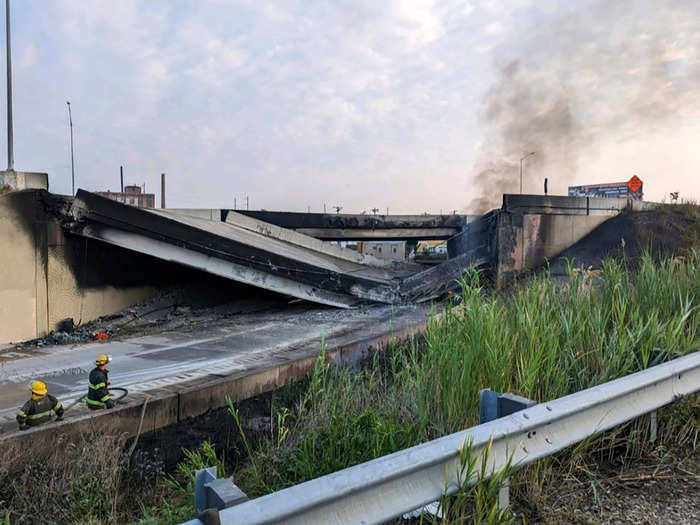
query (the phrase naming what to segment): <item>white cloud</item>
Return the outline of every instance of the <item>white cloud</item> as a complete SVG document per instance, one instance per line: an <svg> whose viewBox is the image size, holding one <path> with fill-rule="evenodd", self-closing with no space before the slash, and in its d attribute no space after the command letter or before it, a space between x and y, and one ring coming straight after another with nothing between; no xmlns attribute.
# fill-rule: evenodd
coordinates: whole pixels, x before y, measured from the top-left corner
<svg viewBox="0 0 700 525"><path fill-rule="evenodd" d="M484 30L486 34L493 35L500 35L504 33L505 29L504 25L500 22L494 22L487 25Z"/></svg>
<svg viewBox="0 0 700 525"><path fill-rule="evenodd" d="M509 41L514 33L527 32L540 8L545 17L557 2L532 3L507 1L417 0L314 2L277 2L212 0L193 2L138 0L66 0L62 2L27 0L13 4L15 68L16 165L24 169L49 170L54 190L66 192L70 178L65 101L70 99L74 111L77 177L80 185L93 190L114 185L120 163L125 165L128 179L156 188L159 172L169 173L173 206L223 206L247 192L256 207L305 209L308 204L340 202L351 212L365 206L388 206L395 211L462 209L468 201L475 145L481 138L478 120L480 102L494 74L493 58L520 52L521 41ZM693 39L693 21L675 21L659 66L668 68L673 84L686 82ZM576 85L598 94L601 106L627 88L622 80L605 89L595 75L580 74ZM632 77L630 64L622 60L616 63L624 78ZM661 100L670 88L656 91L653 101ZM572 60L563 71L584 67ZM607 42L606 35L592 40Z"/></svg>

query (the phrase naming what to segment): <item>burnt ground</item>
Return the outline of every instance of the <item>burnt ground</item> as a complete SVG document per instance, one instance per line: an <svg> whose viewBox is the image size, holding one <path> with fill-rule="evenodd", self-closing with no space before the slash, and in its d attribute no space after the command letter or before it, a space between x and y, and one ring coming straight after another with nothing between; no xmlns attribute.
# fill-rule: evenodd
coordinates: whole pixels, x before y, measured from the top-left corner
<svg viewBox="0 0 700 525"><path fill-rule="evenodd" d="M657 210L622 214L608 220L580 241L563 252L552 261L549 267L552 276L566 275L567 261L573 261L575 267L600 269L605 258L614 258L623 257L633 261L647 250L654 256L663 255L676 255L693 246L697 240L692 236L700 223L700 213L697 206L672 206L668 205Z"/></svg>
<svg viewBox="0 0 700 525"><path fill-rule="evenodd" d="M247 459L240 432L233 417L229 413L227 408L222 408L140 436L131 459L131 474L134 481L147 484L156 482L164 476L174 474L178 463L184 459L184 450L196 450L205 440L212 444L219 457L223 458L232 471L243 461ZM239 411L241 424L247 439L254 441L260 436L271 432L270 416L272 405L272 393L268 393L235 404L235 408ZM127 443L127 448L133 444L132 440Z"/></svg>
<svg viewBox="0 0 700 525"><path fill-rule="evenodd" d="M295 303L295 309L304 309L304 305L317 310L325 307L290 299L280 295L247 287L243 288L224 280L211 279L207 277L164 288L152 297L135 305L77 326L73 326L73 319L63 321L61 328L41 338L21 342L14 345L3 345L2 351L15 350L24 351L53 345L86 343L97 339L97 333L106 334L106 339L121 339L133 336L151 335L176 330L180 332L198 330L239 315L287 309L291 303Z"/></svg>

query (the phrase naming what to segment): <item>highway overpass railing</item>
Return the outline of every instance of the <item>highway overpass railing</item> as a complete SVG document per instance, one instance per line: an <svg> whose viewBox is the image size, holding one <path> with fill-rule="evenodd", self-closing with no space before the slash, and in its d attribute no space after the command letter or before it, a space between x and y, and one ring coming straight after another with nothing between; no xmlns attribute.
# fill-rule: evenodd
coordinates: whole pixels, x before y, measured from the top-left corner
<svg viewBox="0 0 700 525"><path fill-rule="evenodd" d="M471 452L488 462L487 472L500 472L511 460L513 466L523 466L618 425L655 410L700 389L700 350L690 354L636 373L551 401L541 403L493 421L483 424L285 489L220 511L219 516L221 525L275 523L312 524L381 523L440 499L445 494L454 494L465 482L473 483L476 479L464 480L459 453L466 444L470 444ZM185 525L203 525L199 519L193 519Z"/></svg>

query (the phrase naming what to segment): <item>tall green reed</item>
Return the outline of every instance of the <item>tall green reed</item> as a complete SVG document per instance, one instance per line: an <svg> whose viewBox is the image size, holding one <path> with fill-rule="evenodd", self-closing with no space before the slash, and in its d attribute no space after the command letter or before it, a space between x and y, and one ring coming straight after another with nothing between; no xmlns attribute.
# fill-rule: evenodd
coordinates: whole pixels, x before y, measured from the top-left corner
<svg viewBox="0 0 700 525"><path fill-rule="evenodd" d="M682 258L655 259L644 254L633 267L627 260L606 260L601 271L580 271L570 264L568 279L562 284L544 273L507 296L487 292L477 271L470 271L462 279L462 303L431 319L423 345L398 344L391 348L390 359L376 359L361 371L331 367L321 355L310 380L309 387L297 405L290 407L284 418L285 429L250 452L251 462L264 474L254 486L247 487L253 495L310 479L433 438L477 424L479 391L484 388L515 393L540 401L552 399L643 369L700 347L700 252L695 251ZM669 420L660 424L675 428L664 439L698 434L688 427L697 421L698 404L690 402L685 410L667 412ZM617 435L625 434L629 451L645 438L640 424L619 431ZM528 470L534 478L543 479L551 467L546 461ZM583 446L570 454L569 459L585 453L591 447Z"/></svg>

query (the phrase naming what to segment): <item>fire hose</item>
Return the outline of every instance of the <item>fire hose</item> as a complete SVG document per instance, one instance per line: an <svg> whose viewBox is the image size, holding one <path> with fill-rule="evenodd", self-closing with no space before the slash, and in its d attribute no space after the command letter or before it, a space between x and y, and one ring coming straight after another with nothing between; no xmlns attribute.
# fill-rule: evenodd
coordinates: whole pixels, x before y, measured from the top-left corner
<svg viewBox="0 0 700 525"><path fill-rule="evenodd" d="M111 399L115 402L119 401L128 395L128 391L126 388L118 387L111 387L107 390L109 390ZM84 401L87 396L87 393L76 400L63 410L65 412L69 410L80 402ZM112 395L112 392L119 392L118 396Z"/></svg>

